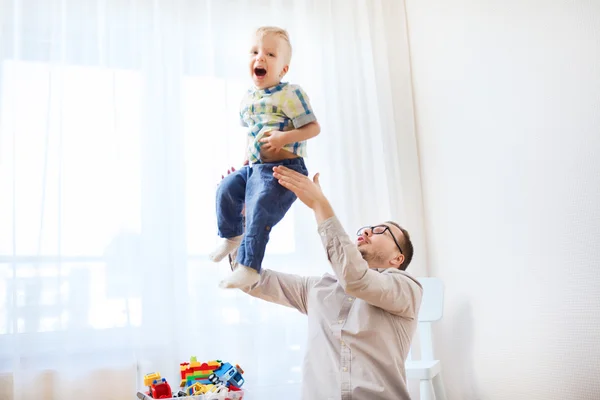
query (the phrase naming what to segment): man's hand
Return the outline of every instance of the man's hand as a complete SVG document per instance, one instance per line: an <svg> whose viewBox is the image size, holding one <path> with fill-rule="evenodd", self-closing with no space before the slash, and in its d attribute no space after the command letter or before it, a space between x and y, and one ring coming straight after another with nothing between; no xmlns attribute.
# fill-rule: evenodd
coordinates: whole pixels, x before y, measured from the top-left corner
<svg viewBox="0 0 600 400"><path fill-rule="evenodd" d="M269 131L264 133L264 137L259 140L265 146L267 151L273 151L277 152L281 150L287 143L285 141L285 136L283 132L279 131Z"/></svg>
<svg viewBox="0 0 600 400"><path fill-rule="evenodd" d="M229 175L233 172L235 172L235 168L232 166L231 168L227 170L227 175ZM223 175L221 176L222 180L226 177Z"/></svg>
<svg viewBox="0 0 600 400"><path fill-rule="evenodd" d="M334 215L333 210L327 199L323 193L319 183L319 173L316 174L312 181L304 175L283 166L275 166L273 174L280 184L291 191L306 205L314 211L318 224Z"/></svg>

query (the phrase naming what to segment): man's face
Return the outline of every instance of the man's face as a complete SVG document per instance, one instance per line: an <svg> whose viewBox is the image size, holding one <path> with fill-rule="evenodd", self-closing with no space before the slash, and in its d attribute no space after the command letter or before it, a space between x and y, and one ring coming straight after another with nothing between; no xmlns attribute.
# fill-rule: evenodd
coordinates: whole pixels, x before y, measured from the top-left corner
<svg viewBox="0 0 600 400"><path fill-rule="evenodd" d="M400 247L403 242L403 235L401 230L392 224L384 223L371 227L367 227L359 231L356 242L359 250L364 258L368 263L370 268L398 268L404 259L394 239L394 236Z"/></svg>
<svg viewBox="0 0 600 400"><path fill-rule="evenodd" d="M289 49L287 48L285 40L276 34L267 34L263 35L257 35L252 43L250 51L249 64L250 74L254 84L259 90L278 85L288 70Z"/></svg>

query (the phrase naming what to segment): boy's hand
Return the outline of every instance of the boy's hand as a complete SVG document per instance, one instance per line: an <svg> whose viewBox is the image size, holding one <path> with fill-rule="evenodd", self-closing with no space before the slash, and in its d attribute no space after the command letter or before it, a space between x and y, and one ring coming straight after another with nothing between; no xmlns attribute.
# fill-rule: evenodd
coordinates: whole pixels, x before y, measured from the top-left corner
<svg viewBox="0 0 600 400"><path fill-rule="evenodd" d="M279 131L269 131L264 133L264 137L259 141L264 144L267 151L273 151L277 152L281 150L287 143L285 141L285 136L283 132Z"/></svg>

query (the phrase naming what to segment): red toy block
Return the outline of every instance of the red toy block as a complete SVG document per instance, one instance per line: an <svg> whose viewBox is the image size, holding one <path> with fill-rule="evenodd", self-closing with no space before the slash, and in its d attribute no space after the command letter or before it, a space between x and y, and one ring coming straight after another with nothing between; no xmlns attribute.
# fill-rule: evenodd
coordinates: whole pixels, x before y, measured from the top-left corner
<svg viewBox="0 0 600 400"><path fill-rule="evenodd" d="M172 397L172 394L170 386L167 382L163 377L161 380L155 380L150 387L152 398L157 399L167 399Z"/></svg>

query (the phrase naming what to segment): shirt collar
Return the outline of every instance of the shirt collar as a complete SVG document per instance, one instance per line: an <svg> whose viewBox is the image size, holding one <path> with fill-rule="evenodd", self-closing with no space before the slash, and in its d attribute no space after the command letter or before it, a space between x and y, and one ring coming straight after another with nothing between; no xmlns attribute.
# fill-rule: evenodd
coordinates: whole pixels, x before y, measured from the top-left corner
<svg viewBox="0 0 600 400"><path fill-rule="evenodd" d="M254 93L259 95L262 96L268 95L281 91L284 87L288 85L288 83L286 82L280 82L280 83L274 86L268 88L262 89L254 88L253 91Z"/></svg>

